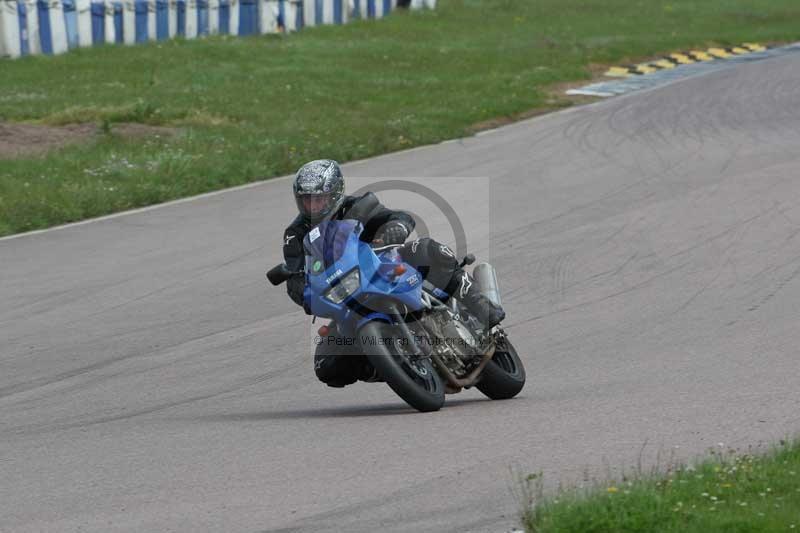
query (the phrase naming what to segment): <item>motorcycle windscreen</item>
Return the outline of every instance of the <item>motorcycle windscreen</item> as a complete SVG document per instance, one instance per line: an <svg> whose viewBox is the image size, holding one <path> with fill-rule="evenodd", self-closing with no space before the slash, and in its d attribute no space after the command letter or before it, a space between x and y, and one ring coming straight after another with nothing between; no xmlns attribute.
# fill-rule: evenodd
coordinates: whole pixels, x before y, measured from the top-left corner
<svg viewBox="0 0 800 533"><path fill-rule="evenodd" d="M306 255L306 271L313 274L323 272L340 260L348 252L348 245L357 244L359 236L363 230L362 224L355 220L342 220L340 221L324 221L310 231L305 237L303 242Z"/></svg>

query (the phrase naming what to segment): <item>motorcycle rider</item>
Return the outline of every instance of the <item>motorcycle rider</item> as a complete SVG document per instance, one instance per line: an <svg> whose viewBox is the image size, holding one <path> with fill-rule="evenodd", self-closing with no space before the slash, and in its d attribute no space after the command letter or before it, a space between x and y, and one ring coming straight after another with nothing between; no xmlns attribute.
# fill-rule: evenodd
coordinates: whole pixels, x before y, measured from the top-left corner
<svg viewBox="0 0 800 533"><path fill-rule="evenodd" d="M309 312L304 304L303 291L305 287L303 239L309 231L324 220L354 219L360 221L364 228L359 240L367 243L385 245L402 245L398 250L403 260L419 271L425 280L435 287L438 297L445 298L455 296L489 329L505 318L504 310L482 295L474 284L472 277L460 267L453 251L447 246L429 238L421 238L409 243L404 243L416 225L410 214L385 208L371 191L359 197L344 195L344 178L337 162L329 159L309 161L299 169L293 182L293 191L299 213L285 231L283 238L284 261L289 269L296 272L287 282L287 292L292 300ZM333 346L319 345L315 357L315 372L320 380L333 387L342 387L361 379L367 381L375 379L374 370L364 357L354 357L344 349Z"/></svg>

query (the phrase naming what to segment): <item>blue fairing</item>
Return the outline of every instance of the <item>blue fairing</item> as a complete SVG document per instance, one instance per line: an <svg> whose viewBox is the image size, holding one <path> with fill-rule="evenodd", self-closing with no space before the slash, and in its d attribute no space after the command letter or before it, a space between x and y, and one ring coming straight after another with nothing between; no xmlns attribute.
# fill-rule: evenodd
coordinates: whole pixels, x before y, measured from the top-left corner
<svg viewBox="0 0 800 533"><path fill-rule="evenodd" d="M335 320L344 334L353 336L367 316L384 316L387 301L398 303L408 311L414 311L424 308L421 301L422 277L418 271L403 261L396 249L390 249L376 254L370 246L358 239L364 227L356 220L327 221L314 228L304 239L306 283L304 294L305 301L314 315ZM360 274L360 283L358 288L339 305L325 298L325 294L356 268ZM398 275L394 274L397 265L405 265L405 273Z"/></svg>

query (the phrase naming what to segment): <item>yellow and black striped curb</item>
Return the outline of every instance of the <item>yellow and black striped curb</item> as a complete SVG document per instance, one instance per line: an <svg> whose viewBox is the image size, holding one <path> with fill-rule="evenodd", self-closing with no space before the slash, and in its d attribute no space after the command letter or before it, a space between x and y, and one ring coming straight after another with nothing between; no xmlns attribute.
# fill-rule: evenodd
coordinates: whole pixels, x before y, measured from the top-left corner
<svg viewBox="0 0 800 533"><path fill-rule="evenodd" d="M740 46L721 48L710 48L704 51L698 50L668 54L660 59L636 65L611 67L604 76L617 77L625 77L648 74L660 70L675 68L680 65L709 61L768 50L767 46L756 43L744 43Z"/></svg>

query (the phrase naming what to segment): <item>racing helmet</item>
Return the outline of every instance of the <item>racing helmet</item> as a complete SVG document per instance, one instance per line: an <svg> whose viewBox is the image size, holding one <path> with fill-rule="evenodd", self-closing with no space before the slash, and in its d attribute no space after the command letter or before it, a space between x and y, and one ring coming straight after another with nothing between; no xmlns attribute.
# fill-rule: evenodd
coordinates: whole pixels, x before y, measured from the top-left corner
<svg viewBox="0 0 800 533"><path fill-rule="evenodd" d="M305 164L297 171L293 184L293 191L299 212L306 223L317 224L338 210L344 199L344 179L337 161L326 159L310 161Z"/></svg>

